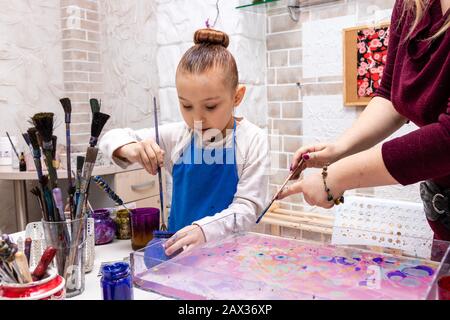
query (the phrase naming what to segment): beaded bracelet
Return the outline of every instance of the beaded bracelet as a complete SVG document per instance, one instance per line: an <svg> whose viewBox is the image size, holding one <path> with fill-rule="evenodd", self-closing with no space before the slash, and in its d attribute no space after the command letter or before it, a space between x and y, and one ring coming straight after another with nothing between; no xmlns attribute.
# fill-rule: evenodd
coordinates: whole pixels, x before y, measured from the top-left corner
<svg viewBox="0 0 450 320"><path fill-rule="evenodd" d="M327 201L333 201L334 203L334 204L338 205L342 203L344 203L344 199L343 195L336 199L335 200L329 189L326 183L326 178L328 174L327 170L328 168L328 166L326 164L323 168L322 173L323 182L325 191L327 194Z"/></svg>

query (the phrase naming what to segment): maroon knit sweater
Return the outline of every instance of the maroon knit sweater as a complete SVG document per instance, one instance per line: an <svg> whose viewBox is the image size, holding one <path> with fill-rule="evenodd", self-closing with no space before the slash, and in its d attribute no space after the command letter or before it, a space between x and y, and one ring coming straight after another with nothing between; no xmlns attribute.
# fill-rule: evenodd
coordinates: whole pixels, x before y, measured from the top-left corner
<svg viewBox="0 0 450 320"><path fill-rule="evenodd" d="M387 169L398 182L404 185L415 183L424 180L430 179L442 187L446 188L450 187L450 34L449 30L432 42L422 40L434 34L445 22L450 10L443 15L439 0L432 0L426 10L422 20L413 32L411 38L405 41L406 37L414 20L413 14L408 14L402 18L403 0L397 0L393 11L391 23L387 62L383 74L381 85L375 94L391 101L398 112L417 125L419 129L403 136L386 142L382 146L382 156Z"/></svg>

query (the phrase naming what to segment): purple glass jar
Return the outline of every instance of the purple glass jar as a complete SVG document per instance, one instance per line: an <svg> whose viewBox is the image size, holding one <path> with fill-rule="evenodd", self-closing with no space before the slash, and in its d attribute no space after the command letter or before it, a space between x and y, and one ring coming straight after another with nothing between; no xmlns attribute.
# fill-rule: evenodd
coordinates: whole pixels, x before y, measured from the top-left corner
<svg viewBox="0 0 450 320"><path fill-rule="evenodd" d="M149 241L153 239L153 232L159 229L160 215L160 210L157 208L146 207L148 208L141 208L131 209L131 222L132 236L131 240L132 244L132 249L137 250L142 248L146 246Z"/></svg>
<svg viewBox="0 0 450 320"><path fill-rule="evenodd" d="M110 216L110 209L97 209L91 214L94 219L95 239L95 245L100 245L109 243L114 240L116 229L116 225L114 221Z"/></svg>

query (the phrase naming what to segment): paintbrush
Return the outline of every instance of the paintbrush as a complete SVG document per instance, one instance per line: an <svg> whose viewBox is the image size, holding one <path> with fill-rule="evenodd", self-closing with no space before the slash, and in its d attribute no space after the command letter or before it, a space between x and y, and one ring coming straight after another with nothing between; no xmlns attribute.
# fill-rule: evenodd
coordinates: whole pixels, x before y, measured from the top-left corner
<svg viewBox="0 0 450 320"><path fill-rule="evenodd" d="M52 153L53 147L52 138L53 134L54 114L52 113L37 113L31 118L38 132L42 142L42 147L44 154L47 167L49 174L49 178L51 190L57 186L57 174L56 170L53 165L53 160Z"/></svg>
<svg viewBox="0 0 450 320"><path fill-rule="evenodd" d="M76 210L75 219L80 219L84 213L83 214L83 209L86 198L88 187L89 182L91 178L98 152L98 148L92 147L88 147L82 173L80 184L80 194Z"/></svg>
<svg viewBox="0 0 450 320"><path fill-rule="evenodd" d="M66 157L68 181L69 204L71 215L73 216L75 212L75 204L74 199L75 187L72 179L71 160L71 135L70 131L71 117L71 110L72 112L71 102L69 98L61 98L60 102L64 110L65 115L66 133Z"/></svg>
<svg viewBox="0 0 450 320"><path fill-rule="evenodd" d="M39 143L37 135L37 129L33 127L27 130L28 138L30 142L34 161L38 177L38 179L40 182L43 174L42 172L41 153Z"/></svg>
<svg viewBox="0 0 450 320"><path fill-rule="evenodd" d="M100 105L98 100L94 98L90 99L90 102L91 110L93 114L99 112L100 112L101 106L102 105Z"/></svg>
<svg viewBox="0 0 450 320"><path fill-rule="evenodd" d="M129 212L131 211L124 205L124 204L123 200L112 190L108 184L102 177L98 176L93 176L92 179L97 185L100 189L104 191L116 204L117 205L121 206Z"/></svg>
<svg viewBox="0 0 450 320"><path fill-rule="evenodd" d="M99 112L94 112L93 117L91 125L91 135L90 139L89 144L91 148L95 147L97 145L98 139L106 123L110 117L108 114L103 113ZM85 196L87 200L87 194L89 193L90 183L90 179L89 179L85 193L86 193ZM84 202L77 202L77 206L80 204L80 203L84 206ZM87 156L86 154L86 158L87 160ZM78 211L78 207L77 207L77 211ZM97 157L97 155L94 156Z"/></svg>
<svg viewBox="0 0 450 320"><path fill-rule="evenodd" d="M32 239L29 237L28 236L25 240L24 245L24 252L27 260L28 266L30 263L31 247L32 243Z"/></svg>
<svg viewBox="0 0 450 320"><path fill-rule="evenodd" d="M47 211L45 208L44 202L42 196L41 190L37 187L35 187L30 190L30 192L34 195L35 195L38 201L40 207L42 211L42 214L43 218L45 221L49 221L49 217L48 216Z"/></svg>
<svg viewBox="0 0 450 320"><path fill-rule="evenodd" d="M262 218L270 208L275 200L276 200L286 185L292 178L298 174L304 169L303 165L304 161L305 160L301 159L296 168L291 172L282 185L278 190L271 200L269 204L263 211L257 219L255 223L259 223Z"/></svg>
<svg viewBox="0 0 450 320"><path fill-rule="evenodd" d="M160 229L162 231L167 231L167 228L165 224L164 200L163 191L162 176L162 172L161 167L158 163L158 170L157 168L159 183L160 207L161 209L161 217L162 223ZM155 136L157 145L159 146L160 145L159 132L157 109L156 97L153 98L154 114Z"/></svg>
<svg viewBox="0 0 450 320"><path fill-rule="evenodd" d="M93 117L91 125L91 137L89 143L90 147L94 147L97 145L98 139L104 126L110 117L108 114L103 113L99 112L95 112L94 114L93 112Z"/></svg>
<svg viewBox="0 0 450 320"><path fill-rule="evenodd" d="M8 138L14 152L19 160L20 160L20 157L12 141L8 132L6 132L6 134Z"/></svg>
<svg viewBox="0 0 450 320"><path fill-rule="evenodd" d="M55 188L52 190L53 198L54 202L59 214L58 217L59 221L65 221L64 208L64 206L62 196L62 192L60 188Z"/></svg>
<svg viewBox="0 0 450 320"><path fill-rule="evenodd" d="M52 138L52 164L55 169L57 169L59 168L59 164L56 159L57 141L57 136L53 135Z"/></svg>
<svg viewBox="0 0 450 320"><path fill-rule="evenodd" d="M77 204L76 209L75 219L83 219L85 214L84 205L87 200L87 191L92 174L93 168L94 168L98 152L98 148L92 147L88 147L82 173L80 187L80 196ZM64 271L64 278L69 280L69 273L74 263L76 255L80 254L78 248L76 244L79 242L84 226L82 222L74 229L72 235L72 244L71 244L68 258L66 261Z"/></svg>
<svg viewBox="0 0 450 320"><path fill-rule="evenodd" d="M77 156L77 164L76 179L76 183L75 202L75 210L76 212L76 204L78 203L80 192L80 187L82 171L85 159L85 157L83 156ZM75 217L75 212L72 215L72 219L76 218Z"/></svg>
<svg viewBox="0 0 450 320"><path fill-rule="evenodd" d="M48 220L46 221L57 221L57 210L53 202L53 198L52 193L49 187L49 179L47 175L42 176L42 184L44 189L43 193L43 197L45 204L47 208L47 216Z"/></svg>
<svg viewBox="0 0 450 320"><path fill-rule="evenodd" d="M14 262L16 267L18 271L18 275L21 279L23 283L29 283L33 281L31 275L25 254L23 252L19 251L20 252L15 253L15 258Z"/></svg>

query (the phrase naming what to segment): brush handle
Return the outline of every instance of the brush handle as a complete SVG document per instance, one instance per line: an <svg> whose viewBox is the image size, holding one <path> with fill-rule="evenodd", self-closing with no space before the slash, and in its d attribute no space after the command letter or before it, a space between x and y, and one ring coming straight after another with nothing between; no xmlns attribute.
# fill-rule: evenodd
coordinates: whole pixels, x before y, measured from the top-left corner
<svg viewBox="0 0 450 320"><path fill-rule="evenodd" d="M31 275L39 280L45 275L46 270L56 254L56 249L50 246L51 247L47 247L42 255L37 267L36 268Z"/></svg>
<svg viewBox="0 0 450 320"><path fill-rule="evenodd" d="M27 259L27 262L29 265L30 261L31 249L32 239L28 237L27 239L26 237L24 248L24 252Z"/></svg>
<svg viewBox="0 0 450 320"><path fill-rule="evenodd" d="M165 224L164 199L163 190L162 175L162 171L160 166L158 165L157 173L158 171L159 189L160 203L161 211L161 216L162 224L161 229L165 229L166 228ZM158 116L156 98L155 96L153 99L154 112L155 132L155 139L157 144L159 145L160 143L159 133Z"/></svg>
<svg viewBox="0 0 450 320"><path fill-rule="evenodd" d="M20 157L12 141L8 132L6 132L6 134L8 138L14 152L19 160L20 160Z"/></svg>
<svg viewBox="0 0 450 320"><path fill-rule="evenodd" d="M97 156L98 150L97 148L93 148L95 155L92 162L85 161L81 178L80 187L80 196L78 201L76 210L75 219L79 219L82 215L82 210L84 206L84 203L86 199L86 195L90 180L95 164L95 160Z"/></svg>
<svg viewBox="0 0 450 320"><path fill-rule="evenodd" d="M50 183L51 190L52 189L56 187L57 187L57 174L56 170L53 165L53 160L52 151L48 149L44 149L44 155L48 171Z"/></svg>
<svg viewBox="0 0 450 320"><path fill-rule="evenodd" d="M301 159L296 168L290 173L281 186L276 193L272 198L269 204L263 211L257 219L255 224L258 224L269 209L273 203L278 197L288 182L303 169L302 166L305 160Z"/></svg>
<svg viewBox="0 0 450 320"><path fill-rule="evenodd" d="M19 275L24 283L29 283L33 281L31 275L25 254L22 252L17 252L15 255L15 261L17 268L19 272Z"/></svg>
<svg viewBox="0 0 450 320"><path fill-rule="evenodd" d="M69 200L70 211L72 215L73 215L75 211L74 204L74 197L73 190L72 192L74 186L72 178L71 161L71 144L70 123L70 113L66 113L66 156L68 180Z"/></svg>

